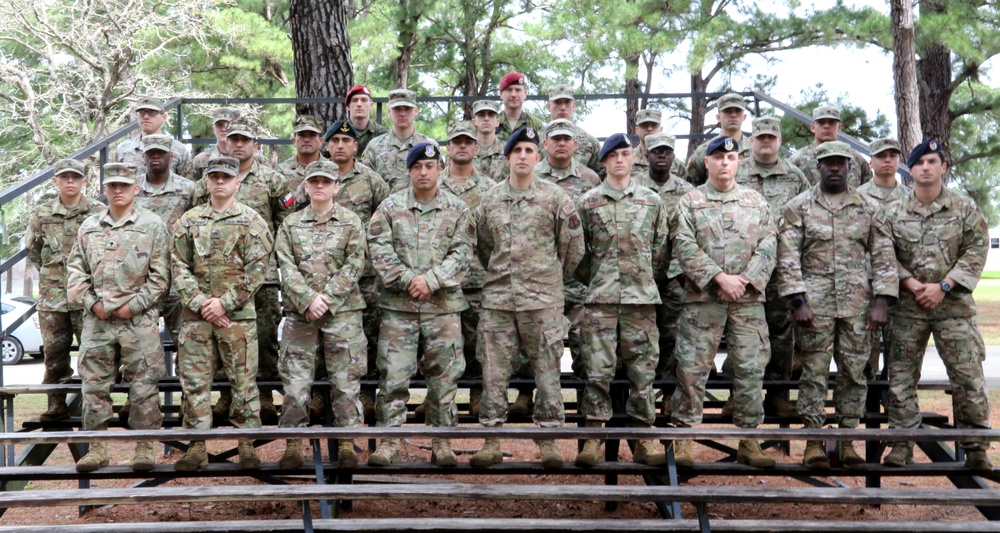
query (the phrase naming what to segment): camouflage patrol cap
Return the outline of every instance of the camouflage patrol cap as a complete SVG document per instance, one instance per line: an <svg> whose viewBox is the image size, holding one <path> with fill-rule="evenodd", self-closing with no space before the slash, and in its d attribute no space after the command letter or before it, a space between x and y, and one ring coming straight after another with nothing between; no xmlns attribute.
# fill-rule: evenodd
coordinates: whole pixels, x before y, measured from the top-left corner
<svg viewBox="0 0 1000 533"><path fill-rule="evenodd" d="M138 111L144 109L156 111L160 113L165 113L163 101L159 99L150 97L144 97L138 100L134 108L134 111Z"/></svg>
<svg viewBox="0 0 1000 533"><path fill-rule="evenodd" d="M348 121L343 120L333 123L326 131L323 138L325 142L329 141L334 135L342 135L350 137L356 140L358 136L355 127Z"/></svg>
<svg viewBox="0 0 1000 533"><path fill-rule="evenodd" d="M330 161L319 160L311 163L305 168L305 180L308 180L313 177L318 176L323 176L335 181L339 182L339 167L334 163Z"/></svg>
<svg viewBox="0 0 1000 533"><path fill-rule="evenodd" d="M496 114L499 112L500 103L490 100L476 100L473 105L473 115L477 114L483 111L490 111Z"/></svg>
<svg viewBox="0 0 1000 533"><path fill-rule="evenodd" d="M645 143L647 150L651 151L657 148L664 147L668 147L674 150L676 140L674 136L664 133L653 133L645 137Z"/></svg>
<svg viewBox="0 0 1000 533"><path fill-rule="evenodd" d="M233 108L225 107L214 108L212 112L212 123L213 125L221 121L230 122L238 120L240 116L239 111Z"/></svg>
<svg viewBox="0 0 1000 533"><path fill-rule="evenodd" d="M648 109L638 110L636 114L636 124L641 124L650 122L658 124L661 124L662 118L662 113L660 110Z"/></svg>
<svg viewBox="0 0 1000 533"><path fill-rule="evenodd" d="M815 154L817 160L830 157L837 157L852 158L851 148L845 143L838 141L828 141L817 146Z"/></svg>
<svg viewBox="0 0 1000 533"><path fill-rule="evenodd" d="M565 84L556 84L549 88L548 94L549 102L552 102L561 99L575 100L572 86Z"/></svg>
<svg viewBox="0 0 1000 533"><path fill-rule="evenodd" d="M403 106L417 108L416 97L416 93L412 91L404 89L396 89L389 92L388 97L388 108L393 108Z"/></svg>
<svg viewBox="0 0 1000 533"><path fill-rule="evenodd" d="M105 185L113 183L135 184L136 180L136 166L124 163L110 163L103 166L104 178L103 182Z"/></svg>
<svg viewBox="0 0 1000 533"><path fill-rule="evenodd" d="M747 110L745 102L742 96L736 93L726 93L718 99L717 107L719 111L722 111L731 108L739 108L746 112Z"/></svg>
<svg viewBox="0 0 1000 533"><path fill-rule="evenodd" d="M256 139L256 134L253 129L248 123L241 120L230 121L227 130L227 138L239 135L252 139Z"/></svg>
<svg viewBox="0 0 1000 533"><path fill-rule="evenodd" d="M448 127L447 136L448 141L451 141L458 137L463 136L470 138L474 141L477 141L477 132L474 126L468 121L461 121L452 124Z"/></svg>
<svg viewBox="0 0 1000 533"><path fill-rule="evenodd" d="M220 172L232 176L239 176L239 160L231 157L217 157L209 160L205 170L204 175L207 176L214 172Z"/></svg>
<svg viewBox="0 0 1000 533"><path fill-rule="evenodd" d="M839 108L831 106L821 106L813 109L813 119L814 121L822 119L831 119L839 121L841 120L841 112Z"/></svg>
<svg viewBox="0 0 1000 533"><path fill-rule="evenodd" d="M901 147L898 141L893 138L888 137L876 139L869 146L869 152L872 157L888 150L895 150L900 153L902 153Z"/></svg>
<svg viewBox="0 0 1000 533"><path fill-rule="evenodd" d="M560 135L564 135L575 139L576 132L573 123L566 119L557 119L548 123L543 130L544 139L548 139Z"/></svg>
<svg viewBox="0 0 1000 533"><path fill-rule="evenodd" d="M297 115L293 120L293 135L305 131L311 131L319 134L323 134L324 130L322 122L317 117L310 115Z"/></svg>
<svg viewBox="0 0 1000 533"><path fill-rule="evenodd" d="M151 135L147 135L142 138L142 150L144 153L151 150L158 150L166 152L170 152L172 147L173 139L170 135L162 134L153 134Z"/></svg>
<svg viewBox="0 0 1000 533"><path fill-rule="evenodd" d="M752 137L757 137L763 135L771 135L777 137L781 137L780 124L780 119L773 117L760 117L752 120Z"/></svg>
<svg viewBox="0 0 1000 533"><path fill-rule="evenodd" d="M85 162L73 159L61 159L55 163L54 168L53 175L57 176L61 174L69 172L71 173L75 173L86 178L85 167Z"/></svg>

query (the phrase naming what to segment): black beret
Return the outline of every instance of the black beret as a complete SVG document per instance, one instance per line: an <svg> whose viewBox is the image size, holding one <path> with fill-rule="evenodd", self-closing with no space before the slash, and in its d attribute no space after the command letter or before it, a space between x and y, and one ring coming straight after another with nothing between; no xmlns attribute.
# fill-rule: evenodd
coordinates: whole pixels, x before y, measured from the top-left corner
<svg viewBox="0 0 1000 533"><path fill-rule="evenodd" d="M424 160L431 160L440 161L440 157L441 155L439 147L434 144L428 143L420 143L411 148L406 159L406 169L410 168L419 161Z"/></svg>
<svg viewBox="0 0 1000 533"><path fill-rule="evenodd" d="M599 155L599 161L603 161L612 151L622 148L631 147L631 143L628 137L625 134L619 133L610 136L605 140Z"/></svg>
<svg viewBox="0 0 1000 533"><path fill-rule="evenodd" d="M537 131L529 127L524 127L513 132L506 144L503 151L503 155L506 157L518 142L530 142L536 145L539 144Z"/></svg>
<svg viewBox="0 0 1000 533"><path fill-rule="evenodd" d="M326 143L332 136L336 134L349 136L357 140L358 136L355 127L348 121L343 120L333 123L326 131L323 138Z"/></svg>
<svg viewBox="0 0 1000 533"><path fill-rule="evenodd" d="M709 141L706 150L706 156L711 154L716 151L729 152L739 152L739 145L735 140L728 136L719 136Z"/></svg>
<svg viewBox="0 0 1000 533"><path fill-rule="evenodd" d="M936 138L932 138L914 147L910 153L906 163L908 167L912 167L917 164L921 157L929 153L937 153L943 162L945 156L940 142L938 142Z"/></svg>

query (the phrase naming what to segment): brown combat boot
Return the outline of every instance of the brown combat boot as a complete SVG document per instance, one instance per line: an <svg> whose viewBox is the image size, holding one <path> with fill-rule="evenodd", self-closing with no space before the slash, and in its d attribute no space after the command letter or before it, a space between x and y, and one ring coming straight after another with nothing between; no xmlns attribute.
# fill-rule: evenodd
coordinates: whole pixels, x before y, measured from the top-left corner
<svg viewBox="0 0 1000 533"><path fill-rule="evenodd" d="M493 438L486 438L483 446L470 460L470 465L474 467L486 467L502 463L503 457L499 439Z"/></svg>
<svg viewBox="0 0 1000 533"><path fill-rule="evenodd" d="M260 468L261 462L259 457L256 452L254 445L254 441L251 439L242 439L238 441L239 461L240 469L247 470L255 470Z"/></svg>
<svg viewBox="0 0 1000 533"><path fill-rule="evenodd" d="M360 401L362 405L362 413L364 418L367 419L374 417L375 411L375 407L373 403L372 399L370 395L364 392L362 392L359 396Z"/></svg>
<svg viewBox="0 0 1000 533"><path fill-rule="evenodd" d="M469 411L471 416L478 416L480 412L480 407L483 391L481 387L471 387L470 390L470 396L469 403L470 407Z"/></svg>
<svg viewBox="0 0 1000 533"><path fill-rule="evenodd" d="M279 420L277 409L274 403L273 392L269 389L260 389L260 406L259 417L262 425L274 425L278 424Z"/></svg>
<svg viewBox="0 0 1000 533"><path fill-rule="evenodd" d="M356 468L358 463L358 458L354 448L354 442L350 439L341 439L338 443L338 465L340 468L351 469Z"/></svg>
<svg viewBox="0 0 1000 533"><path fill-rule="evenodd" d="M400 447L400 439L383 438L379 443L376 451L369 457L368 464L372 466L387 466L394 463L400 462L402 458L402 453Z"/></svg>
<svg viewBox="0 0 1000 533"><path fill-rule="evenodd" d="M829 469L831 465L825 449L824 441L807 441L802 463L809 468L814 469Z"/></svg>
<svg viewBox="0 0 1000 533"><path fill-rule="evenodd" d="M303 466L305 459L301 451L302 439L288 439L286 442L286 447L278 465L279 469L286 470L298 469Z"/></svg>
<svg viewBox="0 0 1000 533"><path fill-rule="evenodd" d="M776 464L774 460L764 454L756 440L740 440L737 458L739 463L748 465L757 468L773 468Z"/></svg>
<svg viewBox="0 0 1000 533"><path fill-rule="evenodd" d="M453 467L458 465L457 457L451 448L449 439L432 439L432 449L431 462L440 467Z"/></svg>
<svg viewBox="0 0 1000 533"><path fill-rule="evenodd" d="M539 447L541 456L541 462L543 469L561 469L563 466L563 459L553 440L546 439L536 441Z"/></svg>
<svg viewBox="0 0 1000 533"><path fill-rule="evenodd" d="M49 396L48 409L39 416L39 421L45 423L53 422L65 419L70 417L65 394L53 394Z"/></svg>
<svg viewBox="0 0 1000 533"><path fill-rule="evenodd" d="M674 442L675 450L675 465L681 467L692 467L694 464L692 449L692 440L678 440Z"/></svg>
<svg viewBox="0 0 1000 533"><path fill-rule="evenodd" d="M985 450L979 449L966 449L966 453L965 466L975 471L985 473L993 473L993 465L986 454Z"/></svg>
<svg viewBox="0 0 1000 533"><path fill-rule="evenodd" d="M221 389L219 399L216 404L212 408L212 416L214 420L219 421L229 420L230 410L232 402L232 398L230 389Z"/></svg>
<svg viewBox="0 0 1000 533"><path fill-rule="evenodd" d="M601 460L601 444L599 439L587 439L584 443L583 447L576 457L574 462L576 466L587 468L596 466ZM591 428L599 428L604 426L604 422L599 420L586 420L586 427Z"/></svg>
<svg viewBox="0 0 1000 533"><path fill-rule="evenodd" d="M174 471L194 471L200 468L208 465L209 461L204 441L193 441L184 456L174 464Z"/></svg>
<svg viewBox="0 0 1000 533"><path fill-rule="evenodd" d="M155 460L152 442L145 441L141 442L137 442L134 455L131 462L132 470L138 472L152 470L155 466Z"/></svg>
<svg viewBox="0 0 1000 533"><path fill-rule="evenodd" d="M312 394L309 406L309 415L311 420L322 423L325 418L325 399L322 393L315 390Z"/></svg>
<svg viewBox="0 0 1000 533"><path fill-rule="evenodd" d="M768 391L764 400L763 405L765 413L771 415L786 418L798 418L797 408L785 398L783 394L773 391Z"/></svg>
<svg viewBox="0 0 1000 533"><path fill-rule="evenodd" d="M892 443L890 451L883 460L883 465L890 467L903 467L909 464L913 463L913 445L912 441L907 443Z"/></svg>
<svg viewBox="0 0 1000 533"><path fill-rule="evenodd" d="M510 405L508 412L508 416L528 417L532 416L534 404L532 399L533 391L530 390L519 391L514 403Z"/></svg>
<svg viewBox="0 0 1000 533"><path fill-rule="evenodd" d="M723 406L720 414L724 417L732 417L734 413L734 398L731 393L726 402Z"/></svg>
<svg viewBox="0 0 1000 533"><path fill-rule="evenodd" d="M852 442L848 441L844 441L841 445L840 459L842 464L848 469L853 470L867 470L867 465L865 459L860 456L856 451Z"/></svg>
<svg viewBox="0 0 1000 533"><path fill-rule="evenodd" d="M88 453L76 463L76 470L79 472L90 472L109 465L110 459L107 448L106 443L100 442L96 442L89 445Z"/></svg>

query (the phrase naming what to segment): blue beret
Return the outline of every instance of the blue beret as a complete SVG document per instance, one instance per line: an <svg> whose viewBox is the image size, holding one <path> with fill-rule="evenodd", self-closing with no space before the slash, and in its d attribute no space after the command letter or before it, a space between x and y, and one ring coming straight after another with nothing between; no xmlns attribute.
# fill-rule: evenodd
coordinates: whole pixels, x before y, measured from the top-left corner
<svg viewBox="0 0 1000 533"><path fill-rule="evenodd" d="M332 136L336 134L349 136L357 140L358 136L355 127L348 121L343 120L333 123L326 131L323 138L326 143Z"/></svg>
<svg viewBox="0 0 1000 533"><path fill-rule="evenodd" d="M605 140L599 155L599 161L603 161L612 151L622 148L631 147L631 143L628 137L625 134L619 133L610 136Z"/></svg>
<svg viewBox="0 0 1000 533"><path fill-rule="evenodd" d="M503 151L503 155L506 157L518 142L530 142L536 145L539 144L537 131L529 127L524 127L513 132L506 144Z"/></svg>
<svg viewBox="0 0 1000 533"><path fill-rule="evenodd" d="M409 150L406 161L406 169L410 168L419 161L426 160L431 160L440 161L440 157L441 155L439 147L434 144L428 143L419 143Z"/></svg>
<svg viewBox="0 0 1000 533"><path fill-rule="evenodd" d="M908 167L912 167L919 161L921 157L929 153L937 153L943 162L945 157L941 143L934 138L927 140L913 148L909 155L906 163Z"/></svg>
<svg viewBox="0 0 1000 533"><path fill-rule="evenodd" d="M716 151L729 152L739 152L739 144L735 140L728 136L719 136L709 141L706 151L706 156L711 154Z"/></svg>

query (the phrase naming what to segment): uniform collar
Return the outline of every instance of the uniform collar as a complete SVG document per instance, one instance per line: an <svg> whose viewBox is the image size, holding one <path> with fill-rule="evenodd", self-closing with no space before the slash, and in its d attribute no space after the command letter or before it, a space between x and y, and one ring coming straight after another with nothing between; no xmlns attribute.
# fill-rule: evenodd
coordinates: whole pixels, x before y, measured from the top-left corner
<svg viewBox="0 0 1000 533"><path fill-rule="evenodd" d="M178 185L178 179L183 178L173 172L169 172L168 177L162 188L157 190L153 188L153 186L149 184L146 178L147 174L145 173L139 176L137 181L140 191L152 194L161 194L173 192L178 192L180 189Z"/></svg>
<svg viewBox="0 0 1000 533"><path fill-rule="evenodd" d="M116 222L112 218L110 214L110 208L104 211L100 219L101 225L115 228L123 226L127 224L134 223L138 215L139 206L134 203L128 214Z"/></svg>
<svg viewBox="0 0 1000 533"><path fill-rule="evenodd" d="M952 193L943 184L941 193L929 206L924 204L917 199L915 195L915 189L910 190L904 198L905 205L906 210L912 212L925 216L929 216L939 211L951 209L953 201Z"/></svg>

